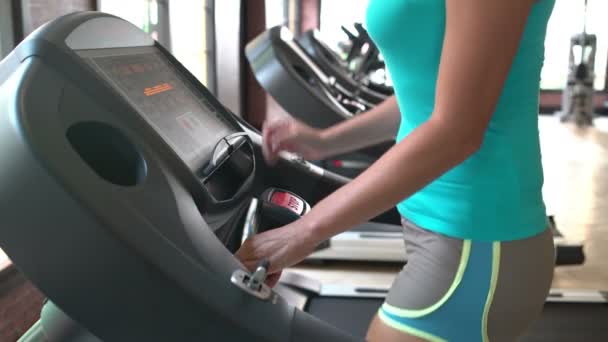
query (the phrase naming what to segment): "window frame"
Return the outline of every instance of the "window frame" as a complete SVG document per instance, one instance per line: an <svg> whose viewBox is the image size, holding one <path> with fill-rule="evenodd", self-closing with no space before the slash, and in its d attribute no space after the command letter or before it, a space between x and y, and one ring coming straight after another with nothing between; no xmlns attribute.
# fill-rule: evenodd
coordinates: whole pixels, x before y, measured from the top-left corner
<svg viewBox="0 0 608 342"><path fill-rule="evenodd" d="M10 53L14 47L14 30L12 3L11 1L0 1L0 60Z"/></svg>

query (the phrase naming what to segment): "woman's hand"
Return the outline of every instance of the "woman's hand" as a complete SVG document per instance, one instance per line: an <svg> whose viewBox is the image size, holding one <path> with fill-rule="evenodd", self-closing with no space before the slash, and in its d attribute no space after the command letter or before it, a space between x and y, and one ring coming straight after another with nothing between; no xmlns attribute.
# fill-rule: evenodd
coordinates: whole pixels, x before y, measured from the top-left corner
<svg viewBox="0 0 608 342"><path fill-rule="evenodd" d="M295 153L309 160L316 160L323 159L325 154L325 148L320 130L309 126L290 117L282 118L264 122L263 129L263 152L266 160L271 164L275 162L280 151L286 151Z"/></svg>
<svg viewBox="0 0 608 342"><path fill-rule="evenodd" d="M318 243L308 237L299 220L285 226L267 231L253 236L247 239L235 255L249 271L254 271L257 265L261 260L266 259L271 263L268 271L267 284L272 287L278 282L280 275L282 269L293 265L299 262L312 253Z"/></svg>

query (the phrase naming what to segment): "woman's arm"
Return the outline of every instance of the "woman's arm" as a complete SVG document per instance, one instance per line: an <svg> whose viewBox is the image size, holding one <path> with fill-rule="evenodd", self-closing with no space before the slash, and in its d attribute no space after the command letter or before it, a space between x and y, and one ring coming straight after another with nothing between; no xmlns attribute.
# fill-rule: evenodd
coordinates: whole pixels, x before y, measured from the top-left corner
<svg viewBox="0 0 608 342"><path fill-rule="evenodd" d="M396 135L401 119L399 108L395 96L393 95L372 109L355 117L325 129L321 133L321 138L328 150L328 156L332 156L356 150L394 139Z"/></svg>
<svg viewBox="0 0 608 342"><path fill-rule="evenodd" d="M249 266L261 257L270 257L272 271L295 264L311 252L318 243L357 224L365 221L392 207L447 171L465 160L479 149L516 53L532 4L536 0L446 0L446 29L436 89L435 107L430 119L421 125L358 177L320 202L303 218L285 227L256 236L239 251L240 259Z"/></svg>
<svg viewBox="0 0 608 342"><path fill-rule="evenodd" d="M319 160L359 149L393 139L396 134L400 120L400 115L396 99L392 96L374 108L367 112L323 130L313 128L290 117L272 121L264 122L263 133L264 142L263 147L264 154L268 162L273 163L276 159L279 151L285 150L299 154L308 159Z"/></svg>

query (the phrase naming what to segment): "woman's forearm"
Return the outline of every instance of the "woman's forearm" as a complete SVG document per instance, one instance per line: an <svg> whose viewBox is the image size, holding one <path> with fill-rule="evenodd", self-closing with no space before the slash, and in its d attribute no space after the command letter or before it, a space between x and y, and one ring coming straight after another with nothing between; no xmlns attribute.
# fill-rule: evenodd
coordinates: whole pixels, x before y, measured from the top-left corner
<svg viewBox="0 0 608 342"><path fill-rule="evenodd" d="M332 156L356 150L394 139L398 129L400 121L400 113L395 96L392 96L369 111L358 115L353 118L340 123L326 129L321 132L321 136L327 149L326 156Z"/></svg>
<svg viewBox="0 0 608 342"><path fill-rule="evenodd" d="M364 222L393 207L400 201L408 197L448 170L462 162L480 147L480 139L470 138L476 136L460 133L464 130L454 130L451 125L432 119L423 124L398 144L393 147L361 175L320 202L302 219L306 236L314 242L322 241L355 225Z"/></svg>

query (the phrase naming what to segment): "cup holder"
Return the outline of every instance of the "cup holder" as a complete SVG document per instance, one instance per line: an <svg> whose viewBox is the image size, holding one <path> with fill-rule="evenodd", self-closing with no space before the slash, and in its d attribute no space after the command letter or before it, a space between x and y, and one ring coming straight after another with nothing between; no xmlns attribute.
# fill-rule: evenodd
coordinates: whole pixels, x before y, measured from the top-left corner
<svg viewBox="0 0 608 342"><path fill-rule="evenodd" d="M111 183L116 185L129 187L139 184L145 179L147 172L147 165L141 153L131 141L118 129L110 125L99 122L79 122L69 127L66 134L68 140L74 149L86 163L98 176Z"/></svg>

